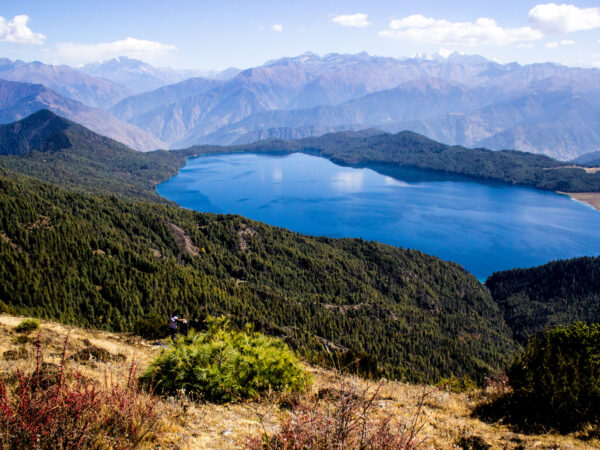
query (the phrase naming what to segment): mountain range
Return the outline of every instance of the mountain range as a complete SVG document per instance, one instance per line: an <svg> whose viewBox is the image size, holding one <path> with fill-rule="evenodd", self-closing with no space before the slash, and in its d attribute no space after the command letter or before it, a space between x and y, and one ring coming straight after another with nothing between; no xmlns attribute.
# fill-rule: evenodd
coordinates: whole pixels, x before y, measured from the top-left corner
<svg viewBox="0 0 600 450"><path fill-rule="evenodd" d="M41 84L60 95L80 102L92 107L107 108L121 100L133 94L135 91L124 86L107 79L90 76L66 65L49 65L37 62L12 61L6 58L0 58L0 79L35 84Z"/></svg>
<svg viewBox="0 0 600 450"><path fill-rule="evenodd" d="M365 53L351 55L333 54L323 56L307 53L296 57L281 58L247 70L230 69L222 72L188 71L154 67L144 62L122 57L78 68L0 59L0 79L42 85L61 100L56 102L37 100L49 109L137 149L181 148L199 144L243 144L263 139L292 139L316 136L336 131L374 128L389 132L411 130L447 144L495 149L512 149L544 154L562 160L573 160L585 154L600 151L600 70L569 67L549 63L525 65L497 63L481 57L455 53L448 56L420 57L401 59L372 56ZM30 106L24 114L0 100L0 107L6 122L22 118L35 110Z"/></svg>
<svg viewBox="0 0 600 450"><path fill-rule="evenodd" d="M256 138L305 137L336 130L375 127L387 131L412 130L449 144L489 147L493 149L511 148L542 153L558 158L569 159L599 149L597 129L600 124L600 70L565 67L553 64L499 64L478 56L452 55L448 57L400 59L375 57L364 54L354 55L333 54L322 57L312 54L277 60L242 72L232 79L219 83L210 89L201 88L183 98L165 95L164 89L124 100L110 110L116 116L152 133L173 147L183 147L200 143L228 144L249 142ZM151 104L160 105L150 111L147 106Z"/></svg>
<svg viewBox="0 0 600 450"><path fill-rule="evenodd" d="M202 72L190 70L177 70L169 68L157 68L145 62L122 56L105 61L87 64L79 70L88 75L105 79L127 87L133 95L139 93L156 89L165 85L172 84L190 78L205 75Z"/></svg>

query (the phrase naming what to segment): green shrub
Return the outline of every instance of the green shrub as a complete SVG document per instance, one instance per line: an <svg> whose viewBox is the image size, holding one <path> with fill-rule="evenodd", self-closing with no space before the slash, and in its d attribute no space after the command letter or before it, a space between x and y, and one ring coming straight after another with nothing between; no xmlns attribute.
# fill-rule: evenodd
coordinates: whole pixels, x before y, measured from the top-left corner
<svg viewBox="0 0 600 450"><path fill-rule="evenodd" d="M477 383L473 380L467 375L461 377L457 377L453 375L453 376L440 380L437 386L446 391L454 393L462 393L473 390L477 388Z"/></svg>
<svg viewBox="0 0 600 450"><path fill-rule="evenodd" d="M598 425L600 421L600 324L587 325L579 322L567 327L562 326L547 330L544 334L530 339L525 349L506 372L513 391L480 408L481 412L489 417L503 418L522 428L533 429L554 429L564 432L574 431L588 425Z"/></svg>
<svg viewBox="0 0 600 450"><path fill-rule="evenodd" d="M209 319L208 330L202 333L192 332L187 337L181 337L171 344L170 348L162 351L155 359L142 377L142 381L153 386L156 393L170 395L182 390L191 395L218 402L225 401L234 401L244 398L257 396L270 390L295 392L303 390L308 381L308 377L296 356L283 341L248 330L244 332L231 330L226 319Z"/></svg>
<svg viewBox="0 0 600 450"><path fill-rule="evenodd" d="M40 327L39 321L35 319L27 319L25 320L24 320L15 327L14 331L18 332L19 333L28 333L39 329Z"/></svg>

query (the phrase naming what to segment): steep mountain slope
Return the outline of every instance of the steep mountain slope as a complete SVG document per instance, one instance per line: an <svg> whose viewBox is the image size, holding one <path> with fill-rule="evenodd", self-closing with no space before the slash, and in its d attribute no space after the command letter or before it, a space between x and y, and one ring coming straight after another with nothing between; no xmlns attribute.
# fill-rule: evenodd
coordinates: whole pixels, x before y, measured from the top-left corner
<svg viewBox="0 0 600 450"><path fill-rule="evenodd" d="M0 125L0 155L21 155L36 150L43 152L50 151L60 148L68 148L72 145L64 138L66 137L62 132L75 124L59 117L47 110L42 110L29 116L23 120L6 125Z"/></svg>
<svg viewBox="0 0 600 450"><path fill-rule="evenodd" d="M592 323L600 323L600 258L583 257L566 260L554 261L541 266L527 269L516 269L492 274L485 283L494 298L504 312L505 319L514 332L515 338L520 342L524 342L527 337L543 331L547 327L570 324L577 321Z"/></svg>
<svg viewBox="0 0 600 450"><path fill-rule="evenodd" d="M12 82L0 80L0 123L7 123L22 119L33 113L43 109L48 109L60 115L75 121L103 135L110 137L131 147L140 150L153 150L159 148L164 148L164 144L152 135L130 124L119 120L103 110L89 107L81 103L63 97L41 85Z"/></svg>
<svg viewBox="0 0 600 450"><path fill-rule="evenodd" d="M133 93L139 93L154 90L165 85L176 83L189 78L201 76L197 71L187 70L176 70L169 68L158 68L142 61L122 56L101 62L87 64L80 69L81 72L90 75L107 79L125 86Z"/></svg>
<svg viewBox="0 0 600 450"><path fill-rule="evenodd" d="M502 96L498 89L473 88L439 79L424 79L406 82L395 88L378 92L337 105L321 106L307 109L286 111L278 110L256 113L243 120L221 128L217 131L206 136L203 129L192 129L185 140L174 144L178 147L185 147L200 141L217 144L225 144L251 142L247 135L262 130L286 128L290 129L313 128L315 133L304 137L319 135L318 130L332 131L338 129L361 129L367 126L375 126L382 129L397 128L393 125L401 121L430 117L455 111L476 109ZM282 137L270 133L269 138Z"/></svg>
<svg viewBox="0 0 600 450"><path fill-rule="evenodd" d="M246 78L247 73L243 72L231 81L196 95L169 104L130 118L128 122L150 132L164 141L170 144L181 141L187 137L193 129L197 134L209 134L228 124L237 122L256 112L272 110L278 108L286 102L287 88L283 86L264 84L256 84Z"/></svg>
<svg viewBox="0 0 600 450"><path fill-rule="evenodd" d="M410 129L428 136L434 139L453 144L480 146L493 149L513 149L543 154L563 160L570 160L580 155L600 148L600 91L588 93L584 95L569 88L547 91L536 90L514 99L504 101L470 112L449 114L435 118L398 124L388 129Z"/></svg>
<svg viewBox="0 0 600 450"><path fill-rule="evenodd" d="M185 156L183 153L161 151L145 153L134 151L113 140L97 134L80 125L58 116L47 110L42 110L22 120L8 125L0 125L0 155L6 155L0 159L0 166L61 185L90 193L150 199L159 202L160 198L155 192L156 184L172 175L183 164Z"/></svg>
<svg viewBox="0 0 600 450"><path fill-rule="evenodd" d="M40 62L34 62L12 61L6 58L0 58L0 79L35 84L41 84L59 94L63 96L80 102L88 106L106 109L115 104L120 100L132 94L133 91L120 84L108 80L87 75L65 65L47 65Z"/></svg>
<svg viewBox="0 0 600 450"><path fill-rule="evenodd" d="M142 115L159 107L173 103L204 92L223 83L220 81L202 78L191 78L179 83L159 88L153 91L144 93L129 97L121 101L110 109L111 113L122 120L128 120L136 116Z"/></svg>
<svg viewBox="0 0 600 450"><path fill-rule="evenodd" d="M573 160L574 163L580 164L591 165L591 166L600 165L600 151L596 152L592 152L582 155L579 157Z"/></svg>

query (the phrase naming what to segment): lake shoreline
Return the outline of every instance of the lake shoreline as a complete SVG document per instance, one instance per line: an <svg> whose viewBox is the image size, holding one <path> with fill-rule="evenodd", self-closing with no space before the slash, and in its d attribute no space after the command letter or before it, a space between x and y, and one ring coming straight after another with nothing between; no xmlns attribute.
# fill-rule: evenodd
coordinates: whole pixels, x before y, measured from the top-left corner
<svg viewBox="0 0 600 450"><path fill-rule="evenodd" d="M596 192L590 192L572 193L558 191L556 193L568 196L574 200L587 204L595 209L600 211L600 193Z"/></svg>

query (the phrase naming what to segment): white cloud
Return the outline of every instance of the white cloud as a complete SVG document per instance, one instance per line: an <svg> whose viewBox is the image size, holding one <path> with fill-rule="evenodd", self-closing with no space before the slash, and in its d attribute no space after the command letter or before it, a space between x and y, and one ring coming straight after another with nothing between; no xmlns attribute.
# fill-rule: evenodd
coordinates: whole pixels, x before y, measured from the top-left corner
<svg viewBox="0 0 600 450"><path fill-rule="evenodd" d="M332 21L342 26L362 28L370 25L367 14L361 13L355 13L357 14L344 15L340 15L333 18Z"/></svg>
<svg viewBox="0 0 600 450"><path fill-rule="evenodd" d="M281 24L274 24L270 26L270 29L277 32L282 32L283 30L283 25Z"/></svg>
<svg viewBox="0 0 600 450"><path fill-rule="evenodd" d="M412 15L402 19L398 19L390 21L390 28L396 30L406 28L425 28L434 25L436 22L436 20L432 18L428 18L422 15ZM437 22L442 22L441 20Z"/></svg>
<svg viewBox="0 0 600 450"><path fill-rule="evenodd" d="M24 15L17 15L11 20L7 20L3 17L0 16L0 42L6 42L18 44L36 44L40 45L43 44L46 37L42 34L33 32L27 25L30 16Z"/></svg>
<svg viewBox="0 0 600 450"><path fill-rule="evenodd" d="M94 44L62 43L56 44L60 57L70 62L80 64L109 59L119 56L125 56L150 62L154 62L172 51L176 50L175 46L153 41L143 40L129 37L123 40L111 42Z"/></svg>
<svg viewBox="0 0 600 450"><path fill-rule="evenodd" d="M573 5L549 3L547 4L540 4L531 9L529 13L529 21L534 27L547 33L567 33L584 30L589 30L600 27L600 8L579 8Z"/></svg>
<svg viewBox="0 0 600 450"><path fill-rule="evenodd" d="M576 41L570 40L562 40L560 41L548 42L545 47L552 49L557 48L560 46L565 46L574 45Z"/></svg>
<svg viewBox="0 0 600 450"><path fill-rule="evenodd" d="M453 22L431 18L420 15L414 15L390 21L389 28L378 33L382 36L394 39L409 39L414 41L450 45L466 45L470 46L481 45L504 45L527 41L539 40L543 37L543 33L530 27L512 28L504 28L499 26L494 19L486 18L480 18L473 22Z"/></svg>

